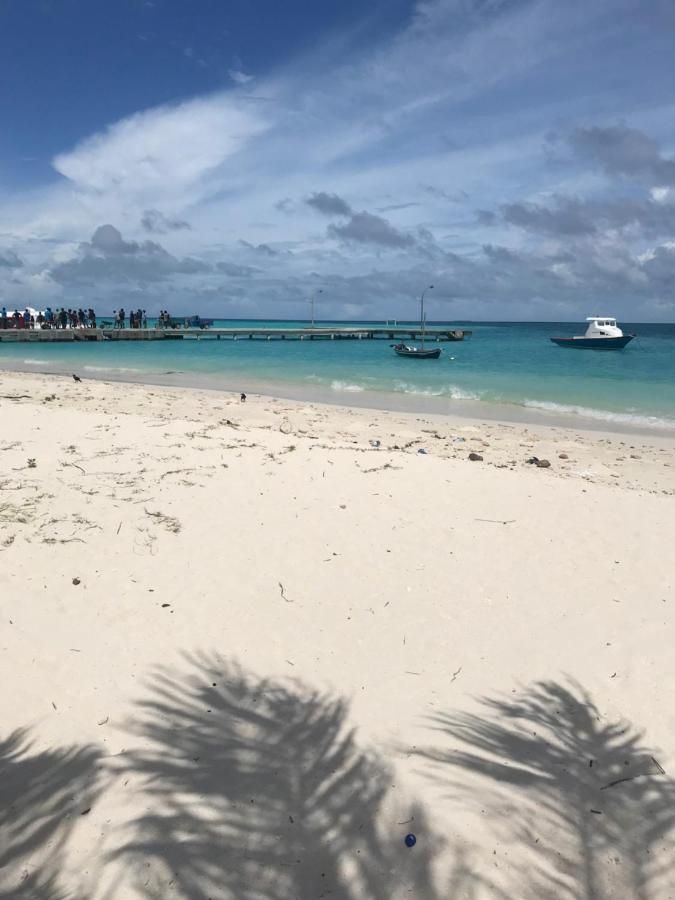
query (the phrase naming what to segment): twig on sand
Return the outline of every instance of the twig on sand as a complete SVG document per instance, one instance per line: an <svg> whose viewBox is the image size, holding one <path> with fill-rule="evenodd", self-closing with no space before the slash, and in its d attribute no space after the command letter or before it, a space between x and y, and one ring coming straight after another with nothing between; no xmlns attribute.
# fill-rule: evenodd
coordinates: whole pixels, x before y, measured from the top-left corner
<svg viewBox="0 0 675 900"><path fill-rule="evenodd" d="M657 772L650 771L637 773L637 774L626 776L612 781L604 785L600 789L601 791L638 778L651 776L652 775L658 774L665 775L665 770L652 755L650 758L657 770Z"/></svg>
<svg viewBox="0 0 675 900"><path fill-rule="evenodd" d="M21 395L0 395L1 399L15 400L13 401L24 399L31 399L30 395L25 394Z"/></svg>
<svg viewBox="0 0 675 900"><path fill-rule="evenodd" d="M278 583L280 590L281 597L288 603L290 603L295 602L291 599L290 599L285 595L283 583L279 582Z"/></svg>
<svg viewBox="0 0 675 900"><path fill-rule="evenodd" d="M22 446L21 442L16 441L11 443L10 443L0 447L0 451L7 451Z"/></svg>
<svg viewBox="0 0 675 900"><path fill-rule="evenodd" d="M462 669L461 665L453 674L450 682L454 682L462 670Z"/></svg>
<svg viewBox="0 0 675 900"><path fill-rule="evenodd" d="M75 542L87 543L83 539L76 537L72 537L68 538L59 539L53 538L43 538L42 543L53 545L58 543L63 544Z"/></svg>
<svg viewBox="0 0 675 900"><path fill-rule="evenodd" d="M80 470L83 474L87 474L83 467L79 466L79 465L74 463L61 461L61 466L66 467L66 466L70 467L74 467Z"/></svg>
<svg viewBox="0 0 675 900"><path fill-rule="evenodd" d="M122 526L122 522L120 522L117 529L116 534L117 535L119 534Z"/></svg>
<svg viewBox="0 0 675 900"><path fill-rule="evenodd" d="M180 468L182 469L170 470L164 473L160 477L160 481L166 477L170 475L179 474L198 471L194 468Z"/></svg>
<svg viewBox="0 0 675 900"><path fill-rule="evenodd" d="M385 463L384 465L378 467L374 467L365 469L361 469L362 473L372 473L389 469L393 470L402 468L399 466L395 466L389 463Z"/></svg>
<svg viewBox="0 0 675 900"><path fill-rule="evenodd" d="M658 770L659 775L660 774L666 774L665 770L656 759L652 756L650 758Z"/></svg>
<svg viewBox="0 0 675 900"><path fill-rule="evenodd" d="M476 518L475 521L506 525L510 524L515 522L517 520L497 520L480 518Z"/></svg>

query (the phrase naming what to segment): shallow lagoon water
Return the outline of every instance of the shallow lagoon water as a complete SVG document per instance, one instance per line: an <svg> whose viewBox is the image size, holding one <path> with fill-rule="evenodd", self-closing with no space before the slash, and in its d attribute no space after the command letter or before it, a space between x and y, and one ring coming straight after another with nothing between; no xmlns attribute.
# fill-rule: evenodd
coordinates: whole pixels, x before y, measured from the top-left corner
<svg viewBox="0 0 675 900"><path fill-rule="evenodd" d="M474 334L463 342L445 343L439 361L418 361L396 357L388 340L285 341L277 340L212 340L206 332L201 340L145 342L105 342L54 344L0 343L0 366L38 372L76 371L85 376L144 381L172 373L175 382L182 375L193 384L202 376L213 386L249 389L251 383L286 389L327 392L338 402L348 404L359 393L404 395L408 398L439 398L524 407L636 427L675 427L675 325L621 324L625 331L639 335L624 351L579 351L557 347L548 340L551 335L583 333L583 325L564 323L452 323L452 327L470 328ZM290 324L277 322L221 322L215 324L243 327Z"/></svg>

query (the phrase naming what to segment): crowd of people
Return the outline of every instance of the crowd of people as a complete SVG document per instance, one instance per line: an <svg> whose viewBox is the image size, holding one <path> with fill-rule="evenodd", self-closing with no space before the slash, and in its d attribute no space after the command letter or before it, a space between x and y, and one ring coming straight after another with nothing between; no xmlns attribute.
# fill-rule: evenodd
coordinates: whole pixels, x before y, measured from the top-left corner
<svg viewBox="0 0 675 900"><path fill-rule="evenodd" d="M86 311L82 309L68 309L62 308L53 310L49 306L43 311L37 311L27 308L21 311L15 310L8 312L4 305L0 311L0 329L7 329L13 328L22 329L55 329L78 328L95 328L97 324L97 318L94 310L90 308Z"/></svg>
<svg viewBox="0 0 675 900"><path fill-rule="evenodd" d="M129 324L129 328L133 329L148 328L146 311L139 309L135 311L130 311L128 316ZM114 327L122 329L126 327L127 314L123 308L113 311Z"/></svg>
<svg viewBox="0 0 675 900"><path fill-rule="evenodd" d="M4 305L0 311L0 329L52 329L97 328L97 315L91 307L87 310L59 308L53 310L48 306L43 312L27 308L23 310L7 310ZM148 328L147 311L140 309L127 313L121 308L113 312L113 327L117 329L129 328L134 329ZM156 327L161 328L177 327L168 310L161 310L157 318ZM100 321L100 327L110 327L110 319Z"/></svg>

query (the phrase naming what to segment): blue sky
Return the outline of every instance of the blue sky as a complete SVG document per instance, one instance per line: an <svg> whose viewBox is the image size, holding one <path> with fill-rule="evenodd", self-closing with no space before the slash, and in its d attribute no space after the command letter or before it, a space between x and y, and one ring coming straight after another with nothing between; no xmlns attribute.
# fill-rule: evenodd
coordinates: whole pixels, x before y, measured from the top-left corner
<svg viewBox="0 0 675 900"><path fill-rule="evenodd" d="M422 285L435 283L430 318L578 319L595 312L653 321L675 320L675 69L673 65L675 7L670 1L444 0L320 3L240 0L0 0L0 296L6 304L128 306L230 316L304 317L308 299L320 286L323 316L388 318L411 316Z"/></svg>

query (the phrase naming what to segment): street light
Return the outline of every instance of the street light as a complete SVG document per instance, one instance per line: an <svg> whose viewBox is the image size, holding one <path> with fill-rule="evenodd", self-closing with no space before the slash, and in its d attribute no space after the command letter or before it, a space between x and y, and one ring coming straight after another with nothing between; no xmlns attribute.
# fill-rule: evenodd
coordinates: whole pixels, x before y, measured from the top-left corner
<svg viewBox="0 0 675 900"><path fill-rule="evenodd" d="M317 296L323 292L322 289L318 289L312 294L311 301L311 328L313 329L315 326L315 301Z"/></svg>

